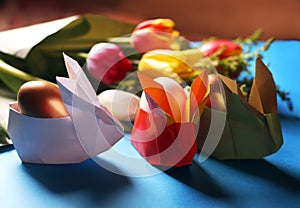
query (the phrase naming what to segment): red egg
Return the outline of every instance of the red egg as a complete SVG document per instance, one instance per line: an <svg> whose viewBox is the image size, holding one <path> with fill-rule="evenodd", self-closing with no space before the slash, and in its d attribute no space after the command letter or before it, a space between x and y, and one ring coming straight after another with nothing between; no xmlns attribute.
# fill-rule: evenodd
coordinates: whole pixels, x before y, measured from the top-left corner
<svg viewBox="0 0 300 208"><path fill-rule="evenodd" d="M17 97L19 107L22 114L27 115L32 117L49 118L54 118L65 117L69 115L64 104L62 100L58 86L52 83L45 81L31 81L27 82L20 87Z"/></svg>

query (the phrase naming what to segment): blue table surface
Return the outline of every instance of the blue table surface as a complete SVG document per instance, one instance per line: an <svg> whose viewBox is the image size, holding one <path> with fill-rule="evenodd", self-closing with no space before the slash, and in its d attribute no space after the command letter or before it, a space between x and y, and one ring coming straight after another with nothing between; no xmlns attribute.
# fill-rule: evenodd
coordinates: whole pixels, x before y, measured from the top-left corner
<svg viewBox="0 0 300 208"><path fill-rule="evenodd" d="M295 117L300 117L300 93L299 88L300 68L298 63L300 56L300 42L294 41L276 41L264 55L264 61L270 64L270 68L278 85L283 89L291 93L295 108L294 112L289 112L284 103L278 102L284 140L284 144L278 152L262 159L252 160L233 160L221 161L210 158L200 164L196 156L192 165L179 168L173 168L148 177L128 177L116 174L107 170L99 165L92 159L87 160L79 164L63 165L43 165L22 163L14 149L0 150L0 207L116 207L296 207L300 208L300 119ZM126 136L117 146L124 148L129 144ZM120 164L120 169L125 167ZM118 166L118 162L113 165Z"/></svg>

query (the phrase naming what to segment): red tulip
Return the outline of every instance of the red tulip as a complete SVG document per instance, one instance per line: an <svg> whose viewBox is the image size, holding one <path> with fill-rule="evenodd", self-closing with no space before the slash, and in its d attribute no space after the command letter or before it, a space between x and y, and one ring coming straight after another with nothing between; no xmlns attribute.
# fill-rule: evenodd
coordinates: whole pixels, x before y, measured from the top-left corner
<svg viewBox="0 0 300 208"><path fill-rule="evenodd" d="M144 21L137 25L135 29L134 28L134 32L139 31L137 30L148 29L154 31L170 33L172 33L174 32L173 28L175 24L173 20L169 19L151 19L153 20L148 20Z"/></svg>
<svg viewBox="0 0 300 208"><path fill-rule="evenodd" d="M204 45L201 45L199 49L203 52L205 56L209 56L221 49L223 47L225 48L219 56L220 59L223 59L231 56L235 56L241 54L242 52L242 47L238 44L232 41L228 40L214 40L203 44Z"/></svg>
<svg viewBox="0 0 300 208"><path fill-rule="evenodd" d="M175 24L171 19L154 19L152 20L147 20L138 24L134 31L133 32L132 37L132 41L133 47L137 49L139 52L144 53L152 50L159 49L173 49L174 45L173 45L176 40L177 36L178 38L179 32L173 29Z"/></svg>
<svg viewBox="0 0 300 208"><path fill-rule="evenodd" d="M213 59L213 62L216 57L219 61L215 62L215 66L218 71L222 74L231 78L237 78L240 74L241 70L243 70L241 59L240 55L241 55L243 49L240 45L232 41L228 40L214 40L203 44L198 48L205 54L203 55L208 56ZM231 65L227 64L225 66L223 60L230 57L234 57L233 59L227 60L225 61L230 61ZM210 56L214 54L216 54L217 56ZM217 55L216 51L217 52L221 54Z"/></svg>
<svg viewBox="0 0 300 208"><path fill-rule="evenodd" d="M109 43L101 43L94 45L91 49L88 54L87 61L87 69L92 76L96 79L106 84L112 84L117 81L121 81L125 77L127 73L133 69L133 66L129 59L126 58L123 52L119 46L115 44Z"/></svg>

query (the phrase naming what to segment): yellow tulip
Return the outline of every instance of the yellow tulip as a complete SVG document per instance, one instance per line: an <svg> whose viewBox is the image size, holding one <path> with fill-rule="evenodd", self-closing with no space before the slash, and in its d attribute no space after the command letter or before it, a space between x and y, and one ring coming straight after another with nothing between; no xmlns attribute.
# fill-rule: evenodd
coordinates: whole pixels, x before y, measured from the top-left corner
<svg viewBox="0 0 300 208"><path fill-rule="evenodd" d="M138 66L138 70L142 72L153 79L162 76L171 78L175 80L180 83L182 82L182 79L188 79L196 77L202 70L203 57L203 53L198 49L190 49L181 51L167 50L154 50L144 54L141 59Z"/></svg>

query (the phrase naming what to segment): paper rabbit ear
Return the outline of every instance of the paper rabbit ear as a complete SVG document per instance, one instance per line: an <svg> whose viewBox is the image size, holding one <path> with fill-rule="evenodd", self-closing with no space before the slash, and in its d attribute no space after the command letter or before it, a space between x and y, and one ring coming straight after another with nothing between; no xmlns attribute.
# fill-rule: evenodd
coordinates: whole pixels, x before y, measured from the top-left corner
<svg viewBox="0 0 300 208"><path fill-rule="evenodd" d="M173 114L167 98L166 93L162 85L154 81L153 79L138 72L138 77L143 89L146 93L152 97L159 106L161 108L167 113L172 116Z"/></svg>
<svg viewBox="0 0 300 208"><path fill-rule="evenodd" d="M79 64L75 60L64 54L63 54L69 78L61 77L57 77L57 80L64 103L70 106L75 105L79 108L84 108L88 109L100 117L109 124L115 123L118 123L112 116L105 106L101 104L90 82L84 73ZM68 107L67 108L71 116L73 114Z"/></svg>
<svg viewBox="0 0 300 208"><path fill-rule="evenodd" d="M259 111L264 114L272 113L276 113L277 111L276 89L276 86L271 73L262 61L261 58L257 58L256 61L256 69L255 76L249 97L249 104L256 108Z"/></svg>
<svg viewBox="0 0 300 208"><path fill-rule="evenodd" d="M193 82L191 86L190 101L190 114L193 115L196 109L203 108L204 108L205 104L205 101L209 93L210 89L210 87L208 81L208 75L206 71L202 71Z"/></svg>
<svg viewBox="0 0 300 208"><path fill-rule="evenodd" d="M185 95L184 91L180 85L175 81L169 78L165 77L159 77L154 80L146 76L141 73L138 73L138 77L145 93L152 97L152 98L157 104L160 108L176 121L180 122L183 116L182 116L185 112L186 95Z"/></svg>
<svg viewBox="0 0 300 208"><path fill-rule="evenodd" d="M218 75L219 77L222 81L230 90L232 92L240 96L241 99L245 100L243 95L236 81L229 78L223 75L219 74Z"/></svg>
<svg viewBox="0 0 300 208"><path fill-rule="evenodd" d="M73 93L76 95L80 94L80 97L92 104L95 105L100 105L99 99L97 97L95 93L95 91L87 77L85 76L84 72L78 62L63 53L63 55L65 63L69 77L69 79L63 78L67 81L64 81L69 88L72 88Z"/></svg>
<svg viewBox="0 0 300 208"><path fill-rule="evenodd" d="M80 135L81 139L81 142L90 154L95 154L108 149L121 138L123 137L124 133L123 129L117 119L113 117L106 107L100 103L94 90L90 82L77 62L66 55L64 55L66 65L69 76L69 78L57 77L57 81L60 91L63 100L76 129Z"/></svg>

